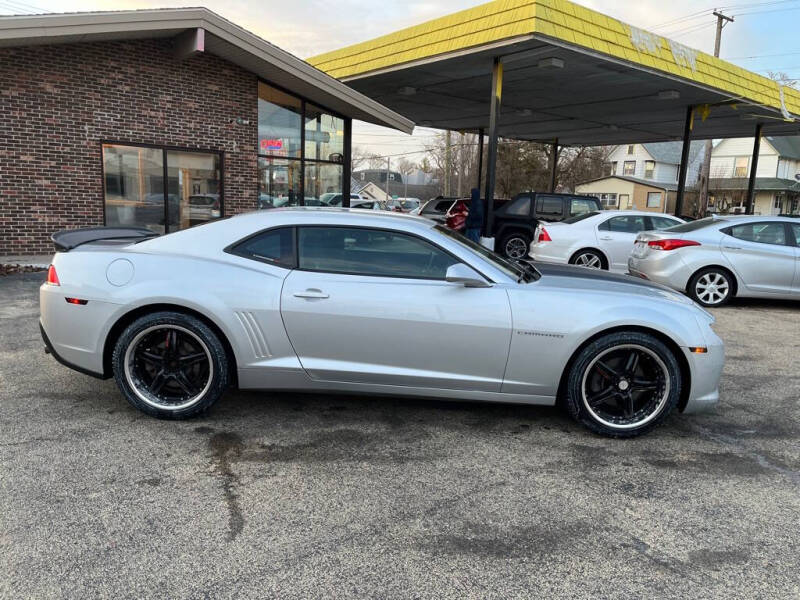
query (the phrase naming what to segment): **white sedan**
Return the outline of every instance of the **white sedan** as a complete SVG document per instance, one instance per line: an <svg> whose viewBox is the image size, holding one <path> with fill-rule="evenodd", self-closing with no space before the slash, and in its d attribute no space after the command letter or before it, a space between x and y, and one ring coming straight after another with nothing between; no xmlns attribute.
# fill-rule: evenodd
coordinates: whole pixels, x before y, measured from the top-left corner
<svg viewBox="0 0 800 600"><path fill-rule="evenodd" d="M660 230L685 222L674 216L660 213L629 211L595 211L582 214L560 222L540 224L537 228L530 250L529 256L536 261L569 264L624 273L629 269L627 262L638 234L643 231Z"/></svg>

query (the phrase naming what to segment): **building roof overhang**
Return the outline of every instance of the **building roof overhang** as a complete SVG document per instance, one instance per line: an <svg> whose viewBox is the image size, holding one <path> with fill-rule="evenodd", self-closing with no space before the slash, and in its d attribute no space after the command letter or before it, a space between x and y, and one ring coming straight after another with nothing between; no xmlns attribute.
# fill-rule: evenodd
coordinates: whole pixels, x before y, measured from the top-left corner
<svg viewBox="0 0 800 600"><path fill-rule="evenodd" d="M342 115L411 133L414 127L412 120L397 113L287 52L205 8L163 9L0 17L0 48L7 47L117 41L154 38L174 38L180 41L193 31L201 31L202 48L193 47L197 51L209 52Z"/></svg>
<svg viewBox="0 0 800 600"><path fill-rule="evenodd" d="M563 144L612 144L681 140L688 107L696 107L692 136L697 139L753 136L757 122L763 124L763 135L797 135L800 131L800 92L727 62L565 0L498 0L309 59L310 63L422 125L454 130L475 130L489 126L492 64L495 58L502 58L504 65L499 135L511 138L544 141L558 140Z"/></svg>

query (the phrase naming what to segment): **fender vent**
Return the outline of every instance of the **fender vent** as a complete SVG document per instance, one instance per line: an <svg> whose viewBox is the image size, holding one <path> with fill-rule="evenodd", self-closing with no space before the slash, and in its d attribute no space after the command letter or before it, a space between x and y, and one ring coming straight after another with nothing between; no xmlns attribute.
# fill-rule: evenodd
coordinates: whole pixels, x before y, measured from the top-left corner
<svg viewBox="0 0 800 600"><path fill-rule="evenodd" d="M256 318L250 311L236 311L235 314L247 336L254 354L258 358L270 358L272 355L263 332L260 327Z"/></svg>

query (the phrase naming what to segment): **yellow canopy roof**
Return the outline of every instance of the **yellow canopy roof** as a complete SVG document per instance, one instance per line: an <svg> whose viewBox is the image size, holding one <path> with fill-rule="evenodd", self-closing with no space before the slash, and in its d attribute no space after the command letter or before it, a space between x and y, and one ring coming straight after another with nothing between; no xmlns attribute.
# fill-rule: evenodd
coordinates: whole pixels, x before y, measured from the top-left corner
<svg viewBox="0 0 800 600"><path fill-rule="evenodd" d="M800 126L791 119L800 113L800 92L728 62L635 27L566 0L497 0L473 8L308 59L312 65L385 103L393 84L414 87L401 73L412 70L421 75L436 73L440 83L449 76L454 81L464 79L463 65L469 67L469 74L475 75L478 57L508 56L536 49L536 56L570 56L572 64L581 67L611 62L618 73L643 75L641 81L668 90L680 89L684 112L688 103L716 105L740 102L750 110L758 110L749 118L762 117L768 121L766 130L775 135L798 134ZM403 107L414 90L399 93L406 96L389 105L419 123L424 120L450 128L459 128L436 117L427 120L422 106ZM725 127L709 128L699 133L708 137L736 135L752 135L753 125L745 123L734 125L728 117ZM649 139L673 139L679 132L671 125L667 134L666 129L650 131ZM586 138L613 138L619 135L596 136L596 132ZM665 104L653 104L653 111L664 109ZM741 113L730 115L737 121L742 121ZM564 96L565 101L574 101L574 96ZM703 121L709 114L703 107ZM614 100L606 95L604 102Z"/></svg>

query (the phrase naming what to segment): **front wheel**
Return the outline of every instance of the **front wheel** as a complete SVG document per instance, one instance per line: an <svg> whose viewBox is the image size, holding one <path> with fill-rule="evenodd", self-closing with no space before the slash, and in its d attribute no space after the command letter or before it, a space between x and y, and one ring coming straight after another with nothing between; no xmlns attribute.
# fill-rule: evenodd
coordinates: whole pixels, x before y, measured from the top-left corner
<svg viewBox="0 0 800 600"><path fill-rule="evenodd" d="M572 364L568 375L566 404L571 415L594 432L611 437L632 437L643 434L662 422L678 403L682 382L681 372L676 357L664 343L649 334L637 332L619 332L603 336L583 349Z"/></svg>
<svg viewBox="0 0 800 600"><path fill-rule="evenodd" d="M118 386L129 402L136 408L157 418L182 419L195 416L205 411L221 397L229 381L229 367L225 349L218 337L205 323L195 317L178 312L164 311L141 316L128 326L116 342L112 357L113 371Z"/></svg>
<svg viewBox="0 0 800 600"><path fill-rule="evenodd" d="M523 233L517 233L515 232L504 236L500 246L504 255L509 258L516 260L523 259L529 254L530 238Z"/></svg>

